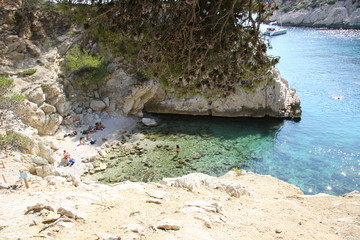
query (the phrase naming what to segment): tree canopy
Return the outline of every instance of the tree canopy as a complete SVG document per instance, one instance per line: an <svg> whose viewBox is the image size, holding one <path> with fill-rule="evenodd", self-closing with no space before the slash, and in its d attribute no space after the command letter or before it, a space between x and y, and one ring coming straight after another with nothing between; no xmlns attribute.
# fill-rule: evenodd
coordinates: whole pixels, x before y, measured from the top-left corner
<svg viewBox="0 0 360 240"><path fill-rule="evenodd" d="M259 25L269 17L276 8L274 0L118 0L56 0L58 7L75 21L82 24L95 40L113 49L113 53L124 56L133 63L142 79L158 79L164 87L170 86L176 89L187 91L192 90L205 93L211 91L220 95L226 95L234 91L236 87L252 89L260 82L271 79L270 69L276 63L277 59L273 59L266 55L267 46L259 32Z"/></svg>

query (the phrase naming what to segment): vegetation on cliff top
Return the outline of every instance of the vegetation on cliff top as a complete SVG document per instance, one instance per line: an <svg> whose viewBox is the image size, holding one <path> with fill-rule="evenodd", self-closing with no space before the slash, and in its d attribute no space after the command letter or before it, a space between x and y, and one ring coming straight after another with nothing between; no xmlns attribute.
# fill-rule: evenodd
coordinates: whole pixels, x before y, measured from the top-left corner
<svg viewBox="0 0 360 240"><path fill-rule="evenodd" d="M163 1L129 0L119 1L109 0L73 1L57 0L57 8L69 16L75 22L83 24L90 36L102 44L112 49L112 53L124 56L136 66L138 74L144 79L158 79L165 86L169 86L181 89L190 89L200 91L215 89L218 95L225 95L234 91L236 87L254 87L260 82L272 79L270 69L278 61L265 55L267 47L262 38L259 31L259 24L269 17L275 8L274 0L224 0L213 2L205 0L175 0Z"/></svg>
<svg viewBox="0 0 360 240"><path fill-rule="evenodd" d="M80 49L78 45L75 45L66 56L66 61L64 65L64 69L74 74L74 79L77 84L82 85L88 85L92 83L101 83L105 79L108 74L106 70L106 67L104 63L104 58L99 56L93 56L89 54L85 51Z"/></svg>

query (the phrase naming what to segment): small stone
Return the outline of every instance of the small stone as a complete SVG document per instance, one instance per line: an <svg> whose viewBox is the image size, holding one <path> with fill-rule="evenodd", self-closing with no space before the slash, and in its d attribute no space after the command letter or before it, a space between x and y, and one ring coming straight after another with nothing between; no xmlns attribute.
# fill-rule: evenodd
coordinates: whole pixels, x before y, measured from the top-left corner
<svg viewBox="0 0 360 240"><path fill-rule="evenodd" d="M54 211L54 210L51 206L38 203L33 206L28 206L27 208L27 212L25 213L28 213L32 211L35 212L39 212L44 209L46 209L50 211Z"/></svg>
<svg viewBox="0 0 360 240"><path fill-rule="evenodd" d="M279 234L283 232L281 231L283 230L277 229L276 228L275 233Z"/></svg>
<svg viewBox="0 0 360 240"><path fill-rule="evenodd" d="M161 220L158 224L156 228L164 230L180 230L181 227L179 222L177 220L169 219L165 219Z"/></svg>
<svg viewBox="0 0 360 240"><path fill-rule="evenodd" d="M162 204L162 201L158 199L154 198L150 198L145 201L148 203Z"/></svg>
<svg viewBox="0 0 360 240"><path fill-rule="evenodd" d="M41 222L46 223L50 223L54 222L60 218L62 216L59 214L57 214L53 212L52 212Z"/></svg>

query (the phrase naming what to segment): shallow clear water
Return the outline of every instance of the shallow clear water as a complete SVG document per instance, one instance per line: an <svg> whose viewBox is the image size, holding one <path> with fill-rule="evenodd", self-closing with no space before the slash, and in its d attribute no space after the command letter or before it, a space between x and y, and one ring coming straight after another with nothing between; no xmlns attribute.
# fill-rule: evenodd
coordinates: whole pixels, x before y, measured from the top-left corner
<svg viewBox="0 0 360 240"><path fill-rule="evenodd" d="M273 49L269 50L269 55L282 56L278 67L283 77L288 80L290 87L295 88L300 97L303 112L301 121L297 122L277 119L252 119L242 118L238 119L182 116L156 115L157 120L161 123L159 127L145 130L148 137L154 137L161 145L139 156L133 155L130 160L126 157L119 158L118 164L106 173L111 176L117 176L119 180L155 181L164 177L174 177L193 172L202 172L212 175L221 175L234 168L241 168L262 174L268 174L298 186L306 193L313 194L322 192L337 195L360 189L360 31L348 30L328 30L297 28L289 28L287 34L270 38ZM178 143L182 149L178 156L173 150Z"/></svg>

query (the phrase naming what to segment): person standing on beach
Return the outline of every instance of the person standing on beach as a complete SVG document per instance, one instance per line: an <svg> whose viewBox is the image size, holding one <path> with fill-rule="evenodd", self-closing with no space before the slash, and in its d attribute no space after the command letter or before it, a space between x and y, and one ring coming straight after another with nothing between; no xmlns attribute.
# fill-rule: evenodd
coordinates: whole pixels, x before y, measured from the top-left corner
<svg viewBox="0 0 360 240"><path fill-rule="evenodd" d="M181 150L179 145L176 145L176 150L177 156L179 154Z"/></svg>

